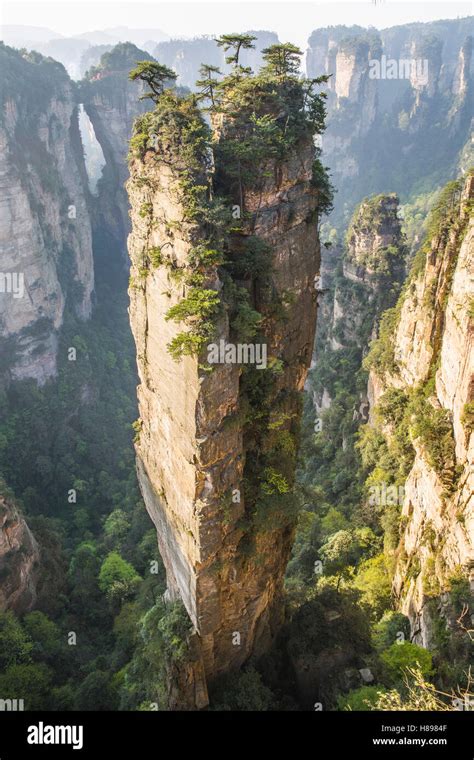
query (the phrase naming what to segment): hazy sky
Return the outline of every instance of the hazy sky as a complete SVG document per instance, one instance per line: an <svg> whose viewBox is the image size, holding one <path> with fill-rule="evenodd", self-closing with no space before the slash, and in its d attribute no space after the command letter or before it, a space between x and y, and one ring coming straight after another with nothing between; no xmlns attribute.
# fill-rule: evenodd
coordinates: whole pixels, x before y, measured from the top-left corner
<svg viewBox="0 0 474 760"><path fill-rule="evenodd" d="M111 0L101 0L97 2L79 2L75 0L62 0L58 2L28 1L0 2L1 24L16 24L47 27L66 36L122 25L134 28L159 28L174 38L252 29L265 29L277 32L281 41L290 40L304 46L309 34L314 28L337 24L356 24L381 28L410 22L469 16L473 11L473 2L411 2L407 0L350 0L326 2L260 2L223 0L213 3L190 0L186 2L115 2Z"/></svg>

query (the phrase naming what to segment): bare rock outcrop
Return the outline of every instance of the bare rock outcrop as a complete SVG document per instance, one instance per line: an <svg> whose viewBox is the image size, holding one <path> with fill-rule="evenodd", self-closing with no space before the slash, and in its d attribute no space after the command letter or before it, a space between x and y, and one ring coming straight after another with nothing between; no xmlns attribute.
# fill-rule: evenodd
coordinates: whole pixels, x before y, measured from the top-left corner
<svg viewBox="0 0 474 760"><path fill-rule="evenodd" d="M84 319L90 315L94 281L91 230L87 201L87 183L77 119L77 109L73 84L61 65L36 53L24 54L2 45L0 52L6 85L2 90L0 129L0 274L0 313L2 361L1 371L12 379L35 378L40 384L56 373L57 334L62 324L66 301L78 316Z"/></svg>
<svg viewBox="0 0 474 760"><path fill-rule="evenodd" d="M406 481L401 516L401 539L396 556L394 588L401 610L410 617L415 640L426 646L431 645L432 627L426 603L429 598L441 598L450 591L450 578L458 573L469 581L474 573L474 447L473 424L474 380L474 327L472 311L474 300L474 220L472 214L474 179L471 173L460 190L454 190L449 200L446 221L442 222L408 284L400 303L393 335L393 361L387 370L372 369L369 382L369 396L372 409L389 390L397 390L407 395L424 393L426 418L413 419L413 423L423 434L413 436L414 460ZM432 415L438 426L430 428Z"/></svg>
<svg viewBox="0 0 474 760"><path fill-rule="evenodd" d="M168 348L181 337L182 326L167 316L192 290L193 269L189 262L210 235L205 223L189 219L189 176L183 192L183 168L189 150L184 139L191 131L182 115L173 134L176 145L167 144L165 122L155 123L155 149L147 141L142 157L131 160L128 188L132 207L130 314L137 350L140 384L138 388L140 417L136 446L139 481L146 505L157 529L159 548L166 567L169 598L181 597L196 631L191 645L196 659L191 673L175 675L173 688L182 707L203 707L207 700L207 683L266 650L282 621L281 593L294 533L295 513L282 506L294 476L293 456L297 442L302 392L312 353L316 313L315 277L319 268L319 243L317 229L318 196L313 181L314 145L309 133L283 160L264 159L257 170L258 181L247 179L240 184L240 194L223 158L234 122L220 119L214 134L215 160L205 150L192 185L206 188L214 174L217 193L239 206L243 217L238 229L227 237L225 257L238 261L253 240L271 254L271 264L259 286L242 276L231 282L218 265L203 269L201 286L220 295L223 307L215 325L214 345L228 345L236 341L227 289L250 293L252 307L259 310L267 356L265 367L248 369L234 362L206 365L206 347L199 356L185 354L175 361ZM289 463L283 476L270 466L270 456ZM201 129L196 120L192 130Z"/></svg>
<svg viewBox="0 0 474 760"><path fill-rule="evenodd" d="M24 519L13 500L4 493L0 493L0 611L11 609L19 615L33 608L36 598L36 585L39 568L39 551L37 543Z"/></svg>

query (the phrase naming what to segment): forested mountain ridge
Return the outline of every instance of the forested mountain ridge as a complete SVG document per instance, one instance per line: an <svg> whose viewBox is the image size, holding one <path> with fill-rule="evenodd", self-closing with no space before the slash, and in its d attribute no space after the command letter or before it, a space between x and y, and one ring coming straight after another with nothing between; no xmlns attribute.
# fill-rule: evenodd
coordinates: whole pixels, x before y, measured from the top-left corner
<svg viewBox="0 0 474 760"><path fill-rule="evenodd" d="M380 329L380 338L373 345L365 363L370 370L369 395L372 423L365 433L369 439L376 429L383 436L378 453L372 452L375 468L370 479L374 486L379 479L404 487L404 497L401 506L400 543L394 550L394 590L399 608L410 617L413 640L432 649L440 616L456 631L461 626L471 628L469 608L469 584L474 574L474 452L473 446L474 374L474 246L473 227L474 176L471 172L466 181L454 182L447 186L432 216L430 227L431 238L420 250L396 308L385 314ZM464 582L466 606L463 619L456 620L450 597L451 588Z"/></svg>

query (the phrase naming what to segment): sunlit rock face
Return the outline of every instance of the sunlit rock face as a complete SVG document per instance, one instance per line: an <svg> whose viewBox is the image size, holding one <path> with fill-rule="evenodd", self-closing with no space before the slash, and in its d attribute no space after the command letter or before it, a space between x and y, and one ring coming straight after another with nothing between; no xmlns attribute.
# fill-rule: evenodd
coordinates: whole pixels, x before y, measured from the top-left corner
<svg viewBox="0 0 474 760"><path fill-rule="evenodd" d="M433 626L427 601L435 596L439 599L440 609L449 609L449 578L457 573L469 581L474 576L474 438L472 428L472 405L474 398L474 330L472 312L474 300L474 220L472 216L472 200L474 196L474 179L471 175L466 181L457 206L457 217L448 234L434 237L425 264L410 283L401 307L394 335L394 357L396 372L377 373L372 370L369 381L369 398L372 410L387 390L395 388L408 391L426 383L429 377L434 377L433 390L428 401L434 408L446 412L451 426L454 445L452 459L444 459L441 468L434 468L422 440L413 440L416 455L406 482L401 515L402 521L401 539L396 558L394 589L401 611L409 616L415 641L425 646L432 645Z"/></svg>
<svg viewBox="0 0 474 760"><path fill-rule="evenodd" d="M25 58L18 52L3 46L0 51L6 84L2 91L0 130L0 281L1 373L8 379L35 378L40 384L56 373L57 338L67 304L82 320L90 315L94 281L91 232L87 200L87 184L77 120L77 109L73 84L60 63L44 60L37 53ZM11 287L6 275L14 277Z"/></svg>
<svg viewBox="0 0 474 760"><path fill-rule="evenodd" d="M293 540L295 519L266 521L254 528L251 540L247 522L255 504L245 502L243 481L247 467L259 466L250 431L251 421L246 419L242 367L237 364L216 364L212 372L205 372L194 355L175 362L166 347L184 327L166 318L167 311L189 292L181 279L178 283L165 263L143 272L144 254L152 248L159 249L186 273L191 249L205 238L206 232L197 224L186 223L178 181L179 155L149 149L142 160L132 159L128 186L133 224L128 246L131 260L130 319L136 343L140 383L139 390L140 430L136 444L138 475L146 506L156 526L160 551L166 566L169 598L182 598L196 631L191 645L197 659L190 670L175 675L171 701L179 707L202 707L207 702L207 684L219 675L242 665L251 655L265 652L282 622L281 587ZM312 354L316 316L315 277L319 270L319 244L316 220L318 201L311 177L315 153L312 139L304 138L293 153L279 164L270 159L260 173L265 179L259 189L244 183L241 200L247 215L237 245L242 245L242 237L256 235L268 244L272 253L271 288L288 303L284 322L269 311L265 318L265 335L269 359L281 362L281 369L274 376L269 403L273 408L275 429L297 432L301 411L301 395ZM230 340L230 322L225 311L217 326L216 342ZM217 269L207 273L206 284L221 293L224 288ZM225 140L226 125L221 123L215 139ZM205 184L207 168L203 166L201 181ZM227 182L223 166L221 184Z"/></svg>

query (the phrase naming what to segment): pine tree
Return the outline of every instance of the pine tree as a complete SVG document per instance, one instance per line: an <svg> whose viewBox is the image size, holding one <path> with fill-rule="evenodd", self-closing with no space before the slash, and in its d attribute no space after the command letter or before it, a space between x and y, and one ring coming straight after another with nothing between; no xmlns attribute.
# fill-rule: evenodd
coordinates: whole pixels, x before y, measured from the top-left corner
<svg viewBox="0 0 474 760"><path fill-rule="evenodd" d="M233 64L236 68L239 64L239 56L242 49L252 49L256 46L252 43L258 38L248 34L228 34L226 35L222 35L215 40L218 46L223 48L226 53L230 48L234 51L232 55L226 57L226 64Z"/></svg>
<svg viewBox="0 0 474 760"><path fill-rule="evenodd" d="M213 109L215 106L215 91L219 83L218 78L213 78L213 74L222 74L219 68L211 65L203 64L200 68L199 72L202 79L197 80L196 85L202 90L198 95L198 99L210 99Z"/></svg>
<svg viewBox="0 0 474 760"><path fill-rule="evenodd" d="M300 59L303 53L300 48L290 43L279 43L270 46L262 51L263 58L266 64L263 70L271 75L280 78L284 78L291 76L298 75L300 68Z"/></svg>
<svg viewBox="0 0 474 760"><path fill-rule="evenodd" d="M177 78L176 72L166 66L153 61L138 61L135 69L130 72L129 79L133 81L140 79L148 85L151 91L141 96L141 99L150 98L157 103L165 88L166 81L171 85Z"/></svg>

